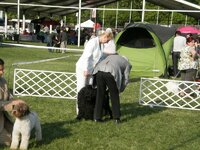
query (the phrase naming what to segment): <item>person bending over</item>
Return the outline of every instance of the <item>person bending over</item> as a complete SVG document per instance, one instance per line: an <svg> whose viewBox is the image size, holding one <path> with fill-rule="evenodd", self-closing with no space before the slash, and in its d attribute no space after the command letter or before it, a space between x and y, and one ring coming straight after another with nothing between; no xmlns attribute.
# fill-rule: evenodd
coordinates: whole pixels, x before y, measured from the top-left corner
<svg viewBox="0 0 200 150"><path fill-rule="evenodd" d="M120 101L119 92L123 92L129 81L129 74L132 67L127 58L124 57L117 54L113 54L115 55L109 55L96 66L93 73L96 77L97 91L96 102L94 112L94 121L99 122L103 121L102 120L102 110L104 98L107 89L107 87L110 94L112 108L113 118L116 123L120 123L120 114L121 116L120 109Z"/></svg>

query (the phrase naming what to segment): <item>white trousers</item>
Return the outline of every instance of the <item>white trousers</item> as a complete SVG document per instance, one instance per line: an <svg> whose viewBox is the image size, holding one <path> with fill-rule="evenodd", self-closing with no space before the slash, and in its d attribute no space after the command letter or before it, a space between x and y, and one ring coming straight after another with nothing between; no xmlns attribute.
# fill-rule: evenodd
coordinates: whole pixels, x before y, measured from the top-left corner
<svg viewBox="0 0 200 150"><path fill-rule="evenodd" d="M77 95L78 93L87 83L86 84L87 78L85 75L84 77L84 73L84 69L83 71L80 67L76 67L76 71L77 85ZM76 100L76 112L78 116L78 110L79 112L78 107L78 100Z"/></svg>

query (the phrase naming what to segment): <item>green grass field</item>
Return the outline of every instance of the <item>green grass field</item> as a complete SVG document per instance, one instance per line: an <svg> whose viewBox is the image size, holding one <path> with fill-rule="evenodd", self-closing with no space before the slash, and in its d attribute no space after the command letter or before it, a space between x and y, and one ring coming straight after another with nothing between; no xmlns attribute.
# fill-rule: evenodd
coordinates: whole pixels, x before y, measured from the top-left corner
<svg viewBox="0 0 200 150"><path fill-rule="evenodd" d="M27 102L32 110L36 111L39 115L41 122L43 134L43 140L40 144L35 142L33 136L32 136L29 147L30 150L199 150L200 144L200 115L199 111L160 108L156 107L152 108L139 105L138 101L139 99L139 92L140 80L139 80L131 76L131 81L125 91L120 95L121 101L121 105L122 123L118 125L114 124L112 120L107 121L103 123L96 123L92 121L75 121L76 114L75 109L75 100L32 97L19 97ZM13 83L13 71L15 67L42 70L65 71L75 72L75 63L81 53L75 53L69 52L64 54L58 53L50 53L44 49L37 49L14 47L0 47L0 58L3 58L6 64L5 77L9 84L10 89L12 89ZM70 56L65 59L42 63L27 65L12 66L13 63L40 60L58 57L62 57L63 56ZM0 149L5 150L10 149L7 147L0 147Z"/></svg>

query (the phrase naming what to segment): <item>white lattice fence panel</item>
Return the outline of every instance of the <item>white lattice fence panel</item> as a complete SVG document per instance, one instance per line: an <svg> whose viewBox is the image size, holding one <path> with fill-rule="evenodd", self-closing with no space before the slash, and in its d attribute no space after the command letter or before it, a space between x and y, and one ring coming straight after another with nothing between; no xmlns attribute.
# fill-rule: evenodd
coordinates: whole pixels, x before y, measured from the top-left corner
<svg viewBox="0 0 200 150"><path fill-rule="evenodd" d="M141 78L140 87L140 94L139 103L143 105L156 106L163 107L176 108L183 109L200 110L200 98L199 83L197 82L182 81L174 80L169 80L154 78Z"/></svg>
<svg viewBox="0 0 200 150"><path fill-rule="evenodd" d="M76 77L75 73L62 72L46 71L37 70L19 69L15 69L14 72L14 78L13 93L14 95L27 96L49 97L55 98L59 98L76 99L77 95L76 88Z"/></svg>

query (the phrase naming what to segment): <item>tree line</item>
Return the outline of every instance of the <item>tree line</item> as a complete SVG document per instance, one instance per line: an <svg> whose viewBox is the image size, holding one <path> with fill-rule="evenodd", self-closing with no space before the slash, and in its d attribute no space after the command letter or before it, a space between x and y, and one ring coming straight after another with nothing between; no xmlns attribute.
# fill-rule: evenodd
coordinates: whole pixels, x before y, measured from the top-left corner
<svg viewBox="0 0 200 150"><path fill-rule="evenodd" d="M119 27L123 28L126 23L140 22L141 20L142 12L140 11L118 11L118 15L116 15L117 12L113 10L105 10L104 12L101 10L97 10L96 13L96 18L94 18L95 22L102 24L103 20L104 22L104 27L110 27L114 28L116 25L116 18L117 20L117 27ZM161 12L154 11L156 12L145 12L145 16L144 21L147 22L155 24L161 24L168 25L172 22L174 24L185 24L186 15L179 13L173 13L173 20L171 20L172 18L172 12ZM132 9L142 9L142 0L121 0L119 1L118 2L118 8L121 9L130 9L132 3ZM68 14L65 16L65 20L67 24L76 25L77 23L77 17L75 13L71 13L73 14ZM81 22L91 19L91 10L82 10L81 17ZM157 9L161 10L166 9L153 4L146 1L146 8L149 9ZM188 16L187 17L187 24L197 25L198 24L198 20L192 17ZM117 2L105 6L101 6L101 8L117 8ZM37 15L33 13L28 13L30 14L26 14L26 18L31 19L36 19ZM8 19L16 18L17 16L16 15L18 14L14 13L10 12L9 14L8 12ZM199 5L200 1L198 0L186 0L189 2ZM54 16L52 17L56 20L60 20L64 16ZM105 15L102 14L104 13Z"/></svg>

